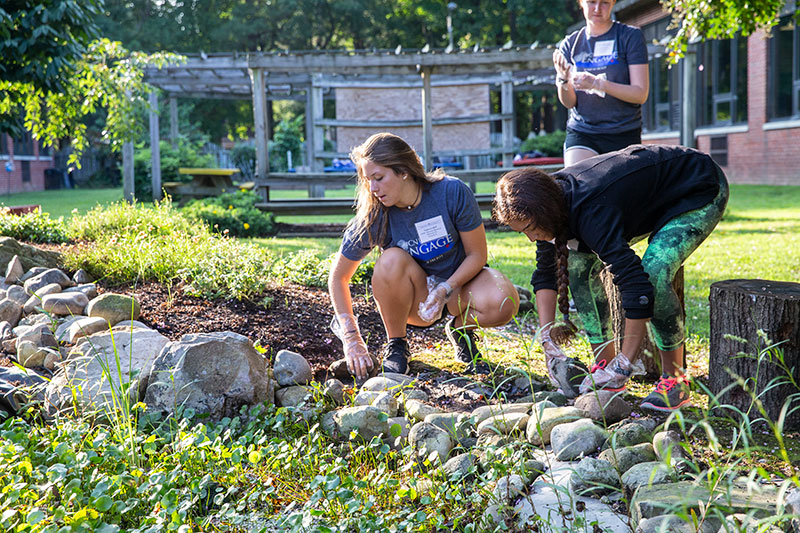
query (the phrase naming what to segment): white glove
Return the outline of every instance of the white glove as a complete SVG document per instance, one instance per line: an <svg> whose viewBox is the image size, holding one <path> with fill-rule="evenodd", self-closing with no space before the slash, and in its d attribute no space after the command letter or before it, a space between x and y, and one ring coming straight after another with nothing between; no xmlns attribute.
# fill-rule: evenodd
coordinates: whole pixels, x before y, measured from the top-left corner
<svg viewBox="0 0 800 533"><path fill-rule="evenodd" d="M606 95L605 91L596 88L597 81L607 79L606 72L596 76L588 72L582 72L575 72L572 79L575 89L584 91L588 94L593 94L604 98Z"/></svg>
<svg viewBox="0 0 800 533"><path fill-rule="evenodd" d="M345 358L348 369L356 378L361 379L366 378L373 366L373 362L368 353L367 347L360 334L356 317L350 313L342 313L335 316L331 323L331 329L337 337L341 339Z"/></svg>
<svg viewBox="0 0 800 533"><path fill-rule="evenodd" d="M429 293L427 299L419 304L418 314L421 319L426 322L432 322L440 316L447 300L454 291L446 281L441 282L437 284L434 276L429 276L427 279Z"/></svg>
<svg viewBox="0 0 800 533"><path fill-rule="evenodd" d="M566 359L567 357L565 353L561 349L550 337L550 328L542 329L539 335L539 340L548 361L552 359Z"/></svg>

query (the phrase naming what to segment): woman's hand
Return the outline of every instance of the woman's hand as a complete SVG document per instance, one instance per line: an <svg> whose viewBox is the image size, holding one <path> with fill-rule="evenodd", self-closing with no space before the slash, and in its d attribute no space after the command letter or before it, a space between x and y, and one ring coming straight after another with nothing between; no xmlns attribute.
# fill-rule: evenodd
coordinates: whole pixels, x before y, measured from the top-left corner
<svg viewBox="0 0 800 533"><path fill-rule="evenodd" d="M373 367L373 362L371 357L369 356L367 347L360 334L356 317L351 313L341 313L336 316L331 326L335 334L342 340L345 359L349 371L359 380L368 376Z"/></svg>
<svg viewBox="0 0 800 533"><path fill-rule="evenodd" d="M583 71L575 74L573 81L573 85L577 90L588 91L595 90L600 91L604 90L600 87L601 79L589 72Z"/></svg>
<svg viewBox="0 0 800 533"><path fill-rule="evenodd" d="M556 49L553 54L553 61L555 69L556 69L557 77L568 80L570 79L571 65L563 54L560 50Z"/></svg>
<svg viewBox="0 0 800 533"><path fill-rule="evenodd" d="M419 304L418 316L425 322L432 322L440 316L447 300L454 291L447 282L441 282L434 286L429 292L428 296L425 301Z"/></svg>

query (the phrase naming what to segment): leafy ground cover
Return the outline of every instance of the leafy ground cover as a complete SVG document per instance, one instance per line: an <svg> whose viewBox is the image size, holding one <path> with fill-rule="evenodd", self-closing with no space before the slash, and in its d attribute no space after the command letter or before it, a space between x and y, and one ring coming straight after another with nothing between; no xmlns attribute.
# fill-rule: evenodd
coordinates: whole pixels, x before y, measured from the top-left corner
<svg viewBox="0 0 800 533"><path fill-rule="evenodd" d="M284 408L257 409L211 425L187 412L181 420L161 420L140 403L114 416L86 419L64 416L45 424L36 419L34 409L21 418L0 422L0 527L14 531L92 530L97 531L223 530L368 531L502 531L507 526L488 522L489 484L521 464L536 448L526 444L489 449L488 468L476 469L467 480L452 482L414 466L403 453L379 441L333 443L320 429L318 420ZM125 285L147 297L144 312L148 324L174 339L189 330L238 329L255 339L268 356L280 347L269 310L283 317L295 335L325 343L325 291L303 287L324 285L328 258L339 240L257 239L244 242L219 236L183 217L169 204L147 209L118 204L71 218L64 228L75 244L64 247L70 268L85 267L101 275L101 286ZM686 273L688 320L695 334L689 344L689 372L699 380L694 405L668 420L701 459L698 483L728 483L742 475L788 487L799 486L800 436L782 431L778 424L754 424L757 415L743 421L710 413L701 380L707 373L708 334L699 326L710 280L751 276L800 282L800 247L797 242L800 188L756 188L735 186L730 209L714 236L694 255ZM544 381L543 357L533 338L532 317L521 317L507 328L480 331L484 354L501 367L525 370ZM439 329L412 331L412 372L434 373L461 372L463 365L451 361L451 350ZM492 263L524 285L530 272L530 245L512 233L489 233ZM367 288L368 266L355 282L356 303L368 320L370 349L378 349L382 340L381 327ZM507 393L502 374L482 381L491 401ZM326 362L339 357L339 345L332 344L314 369L322 371ZM627 398L634 403L650 390L646 383L636 382ZM584 340L569 347L570 353L588 360L589 349ZM778 191L783 205L769 207ZM290 306L290 299L299 301L300 308ZM430 480L434 490L421 489ZM550 531L544 521L539 531Z"/></svg>

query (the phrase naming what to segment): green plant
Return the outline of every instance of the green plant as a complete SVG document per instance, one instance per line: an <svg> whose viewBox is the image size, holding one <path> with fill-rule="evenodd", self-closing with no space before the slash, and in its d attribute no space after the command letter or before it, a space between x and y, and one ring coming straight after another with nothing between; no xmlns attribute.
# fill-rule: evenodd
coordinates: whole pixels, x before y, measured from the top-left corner
<svg viewBox="0 0 800 533"><path fill-rule="evenodd" d="M237 191L232 193L227 193L214 197L190 201L182 210L185 215L205 223L214 231L237 237L258 237L270 235L275 232L274 218L271 213L266 213L255 207L258 197L255 193L248 191Z"/></svg>
<svg viewBox="0 0 800 533"><path fill-rule="evenodd" d="M256 162L256 154L255 147L249 144L241 143L237 143L233 149L231 155L234 165L240 170L241 176L244 181L251 181L255 178Z"/></svg>
<svg viewBox="0 0 800 533"><path fill-rule="evenodd" d="M8 207L0 207L0 235L12 237L18 240L37 243L62 243L67 241L67 226L62 218L51 219L49 215L38 209L32 212L19 215L10 214Z"/></svg>
<svg viewBox="0 0 800 533"><path fill-rule="evenodd" d="M303 127L304 115L299 115L292 119L285 119L280 121L275 127L273 141L269 143L270 159L270 170L275 171L288 171L288 165L287 152L292 152L293 167L300 162L301 152L301 145L303 137Z"/></svg>
<svg viewBox="0 0 800 533"><path fill-rule="evenodd" d="M561 157L563 152L563 147L566 135L566 131L558 130L551 133L539 136L530 137L523 142L520 148L520 153L530 152L537 150L550 157Z"/></svg>

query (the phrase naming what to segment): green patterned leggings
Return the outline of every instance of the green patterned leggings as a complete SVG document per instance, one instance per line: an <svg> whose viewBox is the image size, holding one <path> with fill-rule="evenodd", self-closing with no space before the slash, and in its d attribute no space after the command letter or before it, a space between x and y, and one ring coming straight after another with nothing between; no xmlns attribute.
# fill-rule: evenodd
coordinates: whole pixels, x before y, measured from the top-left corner
<svg viewBox="0 0 800 533"><path fill-rule="evenodd" d="M710 203L698 209L684 213L672 219L653 235L642 258L642 264L654 288L654 315L649 324L656 346L661 350L672 350L681 346L685 337L683 315L679 300L672 286L672 281L679 268L694 250L705 240L721 219L727 203L729 193L727 181L722 171L717 167L720 186L719 193ZM570 291L590 343L601 344L610 340L612 333L611 319L608 300L600 278L604 265L595 254L569 251L569 267Z"/></svg>

